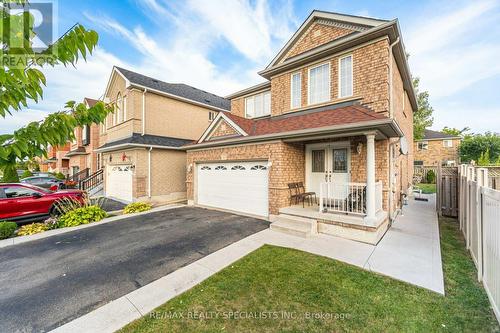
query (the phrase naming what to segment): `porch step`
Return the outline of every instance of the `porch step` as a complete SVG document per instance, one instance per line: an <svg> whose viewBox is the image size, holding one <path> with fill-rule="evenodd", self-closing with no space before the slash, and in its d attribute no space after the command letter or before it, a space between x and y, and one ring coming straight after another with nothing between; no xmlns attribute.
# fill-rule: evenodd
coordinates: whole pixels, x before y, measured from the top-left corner
<svg viewBox="0 0 500 333"><path fill-rule="evenodd" d="M270 229L272 230L296 236L300 237L307 238L313 235L317 234L317 224L316 220L293 216L284 214L280 214L272 224L271 222Z"/></svg>

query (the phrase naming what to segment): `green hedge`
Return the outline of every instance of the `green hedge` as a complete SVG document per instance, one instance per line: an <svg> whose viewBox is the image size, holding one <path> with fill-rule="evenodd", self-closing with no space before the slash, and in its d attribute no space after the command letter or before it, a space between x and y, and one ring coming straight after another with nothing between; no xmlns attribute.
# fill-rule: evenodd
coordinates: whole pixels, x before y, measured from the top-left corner
<svg viewBox="0 0 500 333"><path fill-rule="evenodd" d="M77 226L82 224L86 224L99 221L107 216L106 212L97 206L88 206L75 209L63 215L59 219L59 227L68 227Z"/></svg>
<svg viewBox="0 0 500 333"><path fill-rule="evenodd" d="M137 202L129 204L128 204L124 209L123 213L126 214L142 212L150 210L152 207L150 204L142 202Z"/></svg>
<svg viewBox="0 0 500 333"><path fill-rule="evenodd" d="M0 222L0 239L5 239L9 238L13 236L15 231L17 228L17 224L14 222Z"/></svg>

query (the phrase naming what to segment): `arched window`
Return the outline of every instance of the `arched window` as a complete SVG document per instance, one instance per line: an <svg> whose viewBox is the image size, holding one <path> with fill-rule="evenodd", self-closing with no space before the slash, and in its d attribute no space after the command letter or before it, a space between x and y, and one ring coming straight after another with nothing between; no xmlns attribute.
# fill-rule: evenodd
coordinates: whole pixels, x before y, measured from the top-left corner
<svg viewBox="0 0 500 333"><path fill-rule="evenodd" d="M115 105L115 117L116 121L115 124L118 124L122 122L123 120L123 101L120 91L117 96L116 102Z"/></svg>
<svg viewBox="0 0 500 333"><path fill-rule="evenodd" d="M245 167L240 165L235 165L237 166L234 166L230 169L233 170L245 170Z"/></svg>
<svg viewBox="0 0 500 333"><path fill-rule="evenodd" d="M267 170L267 167L262 165L256 165L252 167L251 166L251 170Z"/></svg>

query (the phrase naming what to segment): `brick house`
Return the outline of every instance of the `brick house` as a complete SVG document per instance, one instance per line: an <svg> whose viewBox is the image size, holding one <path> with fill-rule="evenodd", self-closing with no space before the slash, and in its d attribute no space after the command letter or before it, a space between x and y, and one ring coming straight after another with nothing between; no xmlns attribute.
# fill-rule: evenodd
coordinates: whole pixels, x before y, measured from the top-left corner
<svg viewBox="0 0 500 333"><path fill-rule="evenodd" d="M414 162L415 166L435 166L440 165L455 166L460 163L459 154L459 148L462 137L431 130L425 130L424 137L420 140L414 140L414 149L415 153Z"/></svg>
<svg viewBox="0 0 500 333"><path fill-rule="evenodd" d="M100 163L104 168L104 189L105 195L129 202L139 200L170 202L186 199L186 152L180 147L199 138L203 132L219 112L230 110L230 102L223 98L184 84L174 84L165 82L114 66L104 94L104 102L114 104L115 110L100 128L99 148L94 151L99 154Z"/></svg>
<svg viewBox="0 0 500 333"><path fill-rule="evenodd" d="M61 173L66 176L70 175L69 174L69 159L66 155L70 149L70 144L68 143L65 145L56 147L48 146L47 157L41 159L40 168L41 172Z"/></svg>
<svg viewBox="0 0 500 333"><path fill-rule="evenodd" d="M90 126L86 126L75 129L75 140L70 143L70 150L66 155L69 159L69 172L72 176L83 172L87 177L100 169L99 162L97 156L98 155L95 151L99 146L99 125L93 124ZM98 101L90 98L85 98L84 101L87 107L92 107Z"/></svg>
<svg viewBox="0 0 500 333"><path fill-rule="evenodd" d="M312 224L312 230L371 243L377 243L399 211L403 194L410 189L413 169L413 146L407 143L413 136L413 113L417 105L398 21L389 21L314 10L266 68L258 73L267 81L227 96L231 101L231 113L220 113L195 144L187 146L187 193L190 204L213 207L267 217L273 222L272 226L294 233L303 233ZM295 204L292 200L288 184L302 182L306 191L315 192L320 203Z"/></svg>

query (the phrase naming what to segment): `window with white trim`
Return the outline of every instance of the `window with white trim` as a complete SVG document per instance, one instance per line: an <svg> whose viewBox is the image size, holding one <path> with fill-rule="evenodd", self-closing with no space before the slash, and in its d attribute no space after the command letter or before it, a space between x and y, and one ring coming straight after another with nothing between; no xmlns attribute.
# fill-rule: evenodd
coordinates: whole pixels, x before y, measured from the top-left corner
<svg viewBox="0 0 500 333"><path fill-rule="evenodd" d="M291 76L291 107L292 109L301 107L301 74L302 73L298 72L297 73L293 73Z"/></svg>
<svg viewBox="0 0 500 333"><path fill-rule="evenodd" d="M123 117L122 111L123 107L122 103L123 103L122 97L120 93L118 93L117 98L115 105L115 120L114 124L118 124L122 122L122 115Z"/></svg>
<svg viewBox="0 0 500 333"><path fill-rule="evenodd" d="M271 94L269 90L265 92L261 93L245 98L245 113L247 118L252 118L265 116L271 114Z"/></svg>
<svg viewBox="0 0 500 333"><path fill-rule="evenodd" d="M348 97L353 95L353 77L352 58L352 54L339 59L339 98L343 98Z"/></svg>
<svg viewBox="0 0 500 333"><path fill-rule="evenodd" d="M428 142L426 141L422 141L417 143L417 148L419 151L424 150L428 150Z"/></svg>
<svg viewBox="0 0 500 333"><path fill-rule="evenodd" d="M453 146L453 141L451 140L443 140L443 146L446 148L452 148Z"/></svg>
<svg viewBox="0 0 500 333"><path fill-rule="evenodd" d="M123 115L123 121L126 121L127 119L127 96L124 96L123 99L123 111L122 109Z"/></svg>
<svg viewBox="0 0 500 333"><path fill-rule="evenodd" d="M308 104L316 104L326 102L331 100L330 92L330 64L326 63L309 69L308 98Z"/></svg>

